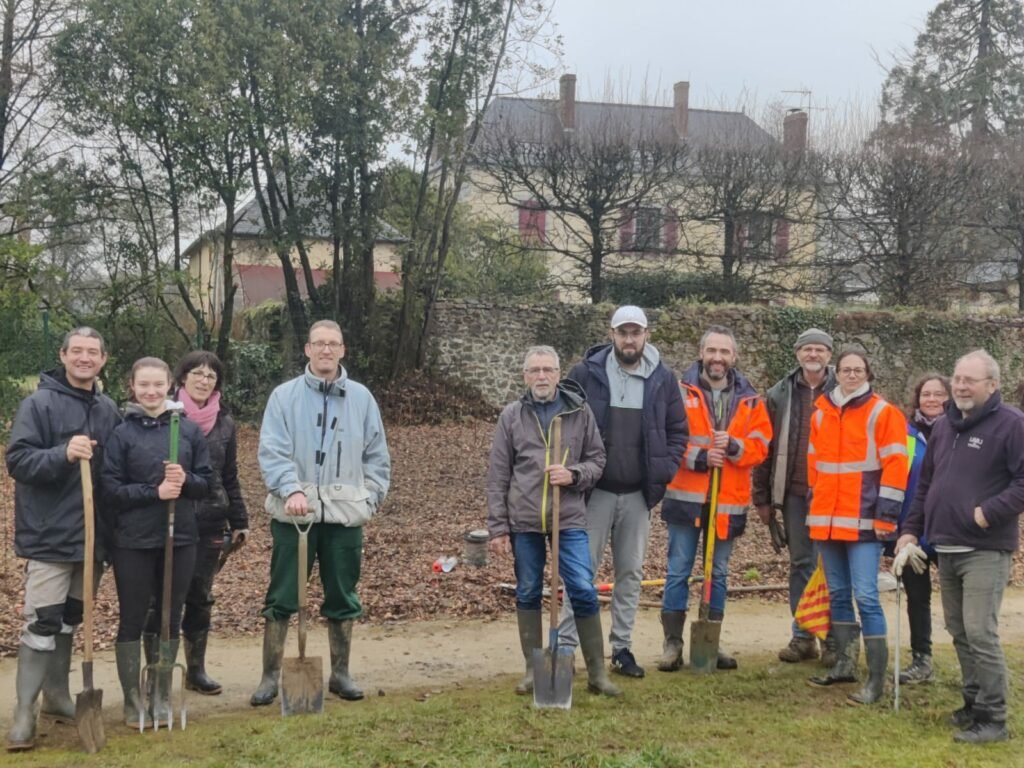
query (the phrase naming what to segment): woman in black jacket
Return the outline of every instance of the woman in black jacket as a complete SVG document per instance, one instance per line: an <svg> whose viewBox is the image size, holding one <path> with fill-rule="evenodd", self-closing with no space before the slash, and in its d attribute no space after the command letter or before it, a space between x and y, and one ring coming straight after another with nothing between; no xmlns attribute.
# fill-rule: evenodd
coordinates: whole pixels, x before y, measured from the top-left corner
<svg viewBox="0 0 1024 768"><path fill-rule="evenodd" d="M177 463L169 463L171 416L166 398L171 384L170 369L161 359L146 357L133 364L130 381L132 400L126 408L125 419L113 432L107 444L101 477L104 496L113 521L114 537L113 564L118 595L120 620L115 650L118 672L124 695L124 712L126 724L137 727L143 707L139 689L141 638L150 601L155 598L159 607L162 594L162 577L169 502L175 500L174 552L170 612L171 662L176 658L182 606L195 565L197 540L196 501L204 499L209 491L211 471L206 443L197 424L181 419ZM167 721L170 674L160 684L160 701L151 701L147 716Z"/></svg>
<svg viewBox="0 0 1024 768"><path fill-rule="evenodd" d="M197 506L198 542L195 570L186 595L182 631L184 637L187 674L185 682L186 688L205 695L221 694L222 686L206 674L205 657L214 599L212 589L222 551L229 551L245 543L248 535L248 517L238 478L236 426L221 398L221 388L224 377L224 365L214 353L200 350L187 353L178 363L174 372L175 399L183 405L185 417L197 424L206 438L212 471L209 496ZM154 647L159 627L159 614L152 609L146 627L146 648Z"/></svg>

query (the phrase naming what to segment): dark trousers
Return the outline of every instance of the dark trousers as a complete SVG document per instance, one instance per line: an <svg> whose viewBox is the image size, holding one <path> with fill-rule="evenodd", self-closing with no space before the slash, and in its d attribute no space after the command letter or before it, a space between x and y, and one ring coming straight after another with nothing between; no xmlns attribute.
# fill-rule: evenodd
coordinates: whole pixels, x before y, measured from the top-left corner
<svg viewBox="0 0 1024 768"><path fill-rule="evenodd" d="M181 630L186 638L192 639L210 629L212 608L215 602L212 592L212 587L221 551L222 537L217 537L215 542L211 540L201 540L196 549L196 560L192 578L185 597L184 614L181 623ZM160 629L160 616L155 599L145 621L145 633L150 634L158 634Z"/></svg>
<svg viewBox="0 0 1024 768"><path fill-rule="evenodd" d="M114 572L119 603L120 621L116 642L129 642L141 639L151 601L155 600L158 631L162 605L164 549L135 549L115 548L113 555ZM170 620L170 638L179 638L183 602L194 570L196 558L196 545L174 546L171 591Z"/></svg>
<svg viewBox="0 0 1024 768"><path fill-rule="evenodd" d="M932 655L932 630L931 601L932 587L930 569L932 560L929 560L929 568L919 575L910 567L903 568L902 581L907 597L907 613L909 621L911 650L917 654Z"/></svg>

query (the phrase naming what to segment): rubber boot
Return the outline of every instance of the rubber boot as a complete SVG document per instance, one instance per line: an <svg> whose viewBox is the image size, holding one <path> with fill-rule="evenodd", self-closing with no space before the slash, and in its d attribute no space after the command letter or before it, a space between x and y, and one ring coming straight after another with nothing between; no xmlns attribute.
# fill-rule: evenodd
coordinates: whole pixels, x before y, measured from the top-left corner
<svg viewBox="0 0 1024 768"><path fill-rule="evenodd" d="M830 629L825 639L820 641L821 650L820 661L822 667L829 669L835 666L836 660L836 643L834 633L832 629Z"/></svg>
<svg viewBox="0 0 1024 768"><path fill-rule="evenodd" d="M56 718L57 722L75 723L75 703L71 697L69 689L69 682L73 637L72 633L61 633L55 636L56 647L51 659L42 691L41 713Z"/></svg>
<svg viewBox="0 0 1024 768"><path fill-rule="evenodd" d="M363 691L356 686L349 673L349 665L352 635L354 620L344 620L340 621L328 621L328 632L331 661L331 674L329 680L329 692L334 694L345 700L354 701L363 699L364 695Z"/></svg>
<svg viewBox="0 0 1024 768"><path fill-rule="evenodd" d="M152 724L151 719L145 711L140 690L141 654L141 641L115 643L115 656L118 675L123 695L123 711L124 721L127 726L134 729L139 729L141 712L143 728L148 727Z"/></svg>
<svg viewBox="0 0 1024 768"><path fill-rule="evenodd" d="M184 640L186 667L186 673L185 688L203 695L219 695L222 691L222 687L219 683L208 676L205 670L205 659L208 636L208 629L194 634L191 638L185 635Z"/></svg>
<svg viewBox="0 0 1024 768"><path fill-rule="evenodd" d="M738 669L738 664L736 660L719 646L716 661L716 670L732 671ZM724 619L724 611L711 608L708 612L708 620L721 623Z"/></svg>
<svg viewBox="0 0 1024 768"><path fill-rule="evenodd" d="M824 676L816 676L809 679L810 684L817 686L829 686L835 684L856 682L856 671L859 657L860 637L860 625L850 622L835 622L832 629L836 645L836 662L832 669Z"/></svg>
<svg viewBox="0 0 1024 768"><path fill-rule="evenodd" d="M679 670L683 665L683 650L684 644L683 633L686 617L686 611L667 611L663 610L660 615L664 634L663 653L657 664L657 670L665 672L673 672Z"/></svg>
<svg viewBox="0 0 1024 768"><path fill-rule="evenodd" d="M250 698L250 705L255 706L269 705L278 696L278 684L284 652L284 646L288 629L288 621L265 621L262 661L262 678L256 690Z"/></svg>
<svg viewBox="0 0 1024 768"><path fill-rule="evenodd" d="M518 609L517 614L517 620L520 643L525 662L525 675L515 688L515 694L520 695L527 695L533 693L534 685L532 658L534 650L543 648L542 610L528 610Z"/></svg>
<svg viewBox="0 0 1024 768"><path fill-rule="evenodd" d="M16 684L16 702L11 727L7 735L6 749L12 752L30 750L35 746L36 724L36 703L43 686L53 655L52 651L38 651L21 644L18 653Z"/></svg>
<svg viewBox="0 0 1024 768"><path fill-rule="evenodd" d="M592 693L601 694L612 697L622 696L622 691L609 681L605 667L603 635L599 612L591 616L583 618L576 616L576 623L582 654L586 664L588 676L588 690Z"/></svg>
<svg viewBox="0 0 1024 768"><path fill-rule="evenodd" d="M864 637L864 642L868 671L868 678L861 690L848 696L849 702L857 704L871 704L876 702L881 698L884 691L886 671L888 660L887 638L883 636Z"/></svg>
<svg viewBox="0 0 1024 768"><path fill-rule="evenodd" d="M172 712L171 703L171 688L173 684L173 666L177 657L180 643L180 639L170 639L168 643L167 663L168 669L159 671L148 676L149 714L158 725L170 725ZM153 663L159 664L159 640L152 650ZM147 642L146 655L148 661L151 657L151 650ZM146 635L143 640L147 640L152 636Z"/></svg>

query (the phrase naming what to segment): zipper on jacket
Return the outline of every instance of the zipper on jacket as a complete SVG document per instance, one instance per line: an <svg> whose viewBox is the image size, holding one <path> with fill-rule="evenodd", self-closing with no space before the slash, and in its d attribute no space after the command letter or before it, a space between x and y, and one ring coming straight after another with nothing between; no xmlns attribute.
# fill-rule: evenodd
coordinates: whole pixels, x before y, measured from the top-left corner
<svg viewBox="0 0 1024 768"><path fill-rule="evenodd" d="M549 425L546 435L539 418L534 410L530 408L531 413L534 417L545 446L545 466L540 514L541 520L541 533L547 533L546 518L546 513L548 505L549 475L546 468L551 464L551 430L555 419L582 410L578 407L567 411L560 412L553 417ZM568 453L568 446L563 454L567 457Z"/></svg>

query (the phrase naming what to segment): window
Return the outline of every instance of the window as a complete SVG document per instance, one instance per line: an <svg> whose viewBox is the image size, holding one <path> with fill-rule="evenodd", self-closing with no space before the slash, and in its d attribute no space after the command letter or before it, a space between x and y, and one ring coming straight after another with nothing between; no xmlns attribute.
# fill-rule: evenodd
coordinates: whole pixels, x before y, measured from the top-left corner
<svg viewBox="0 0 1024 768"><path fill-rule="evenodd" d="M533 245L538 245L546 242L546 218L544 210L535 199L520 204L518 208L518 228L520 239L524 244Z"/></svg>
<svg viewBox="0 0 1024 768"><path fill-rule="evenodd" d="M790 223L784 219L777 219L766 213L756 212L741 215L735 223L735 247L737 253L751 259L784 261L788 259L790 247Z"/></svg>
<svg viewBox="0 0 1024 768"><path fill-rule="evenodd" d="M640 251L657 251L661 249L662 233L664 218L662 209L655 207L639 207L636 212L633 242L634 249Z"/></svg>

